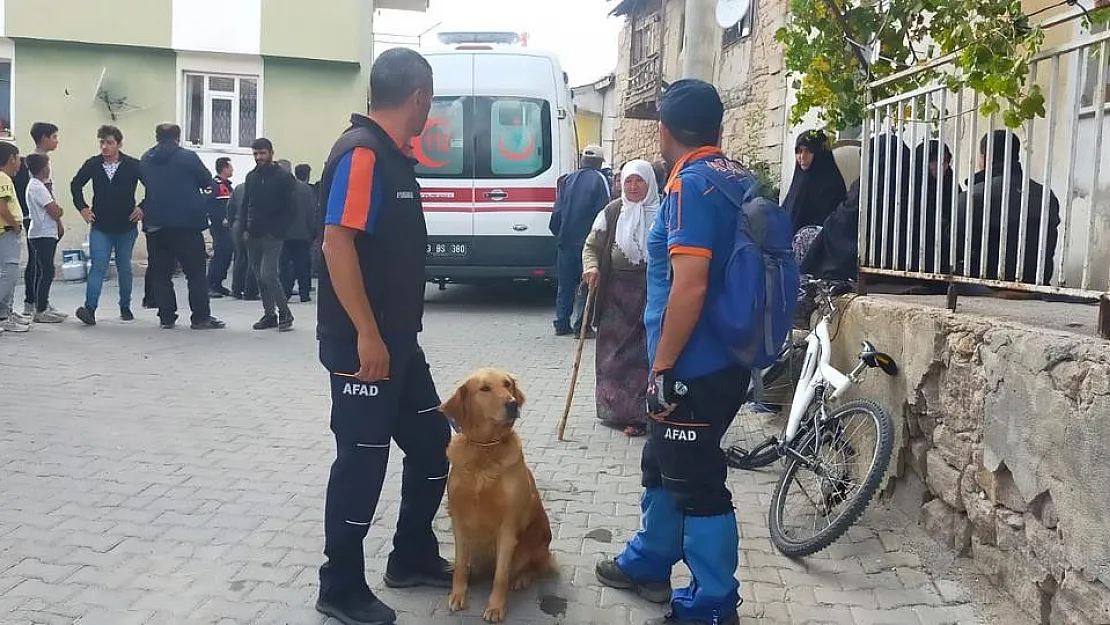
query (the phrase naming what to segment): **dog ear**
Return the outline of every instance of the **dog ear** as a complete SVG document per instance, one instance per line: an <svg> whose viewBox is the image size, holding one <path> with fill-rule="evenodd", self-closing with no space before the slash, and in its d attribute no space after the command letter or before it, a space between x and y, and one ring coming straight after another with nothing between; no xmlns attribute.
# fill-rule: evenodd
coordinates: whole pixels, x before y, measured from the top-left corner
<svg viewBox="0 0 1110 625"><path fill-rule="evenodd" d="M518 406L523 407L525 403L526 399L525 395L520 387L519 381L513 374L508 374L508 377L511 383L512 390L512 394Z"/></svg>
<svg viewBox="0 0 1110 625"><path fill-rule="evenodd" d="M442 413L461 427L467 418L467 400L469 392L468 386L465 381L457 388L452 397L442 404L440 408Z"/></svg>

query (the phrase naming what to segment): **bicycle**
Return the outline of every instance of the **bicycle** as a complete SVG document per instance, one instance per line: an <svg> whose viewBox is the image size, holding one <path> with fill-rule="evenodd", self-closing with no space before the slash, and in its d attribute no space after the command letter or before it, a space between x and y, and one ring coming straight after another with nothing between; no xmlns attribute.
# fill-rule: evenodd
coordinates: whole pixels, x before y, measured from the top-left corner
<svg viewBox="0 0 1110 625"><path fill-rule="evenodd" d="M877 491L890 462L893 442L893 422L888 411L878 403L868 400L852 401L834 408L845 392L860 381L867 370L877 368L889 376L897 376L898 368L893 358L867 341L863 341L857 364L850 373L844 374L830 364L831 352L830 325L837 312L836 297L851 290L850 283L809 279L803 282L803 289L816 292L823 313L820 319L802 341L787 340L779 360L764 372L765 380L790 380L797 361L801 361L792 399L789 403L789 416L779 435L769 436L750 450L735 444L725 452L729 467L747 470L761 468L782 459L785 465L772 497L769 513L770 537L776 548L787 557L805 557L825 549L837 540L857 521ZM803 536L801 530L786 528L787 501L795 484L814 512L811 536ZM872 453L864 471L854 471L847 464L861 458L869 446ZM811 473L816 483L816 498L809 493L799 476L804 471ZM871 435L850 428L856 416L864 417L859 422L873 427Z"/></svg>

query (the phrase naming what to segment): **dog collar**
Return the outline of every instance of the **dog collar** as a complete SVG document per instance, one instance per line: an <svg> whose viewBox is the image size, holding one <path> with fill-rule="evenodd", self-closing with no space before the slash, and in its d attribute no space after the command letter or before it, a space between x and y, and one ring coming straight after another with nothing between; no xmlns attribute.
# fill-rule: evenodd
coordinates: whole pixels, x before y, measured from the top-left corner
<svg viewBox="0 0 1110 625"><path fill-rule="evenodd" d="M464 436L468 443L480 447L486 448L495 446L501 443L503 439L497 439L492 441L486 442L481 442L473 440L468 437Z"/></svg>

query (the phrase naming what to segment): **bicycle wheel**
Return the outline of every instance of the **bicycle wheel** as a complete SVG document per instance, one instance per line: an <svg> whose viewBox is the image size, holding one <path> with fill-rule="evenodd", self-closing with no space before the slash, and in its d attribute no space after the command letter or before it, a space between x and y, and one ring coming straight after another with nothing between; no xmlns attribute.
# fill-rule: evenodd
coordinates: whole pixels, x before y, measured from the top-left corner
<svg viewBox="0 0 1110 625"><path fill-rule="evenodd" d="M888 412L881 406L871 401L853 401L840 407L822 423L819 429L807 432L793 448L814 465L809 468L797 458L791 457L775 489L769 513L770 539L779 551L789 557L809 556L826 548L842 536L858 519L869 504L877 490L890 462L893 439L893 422ZM810 514L812 519L794 524L791 505L796 499L802 518ZM808 471L809 479L803 480L799 475ZM805 481L814 484L808 490Z"/></svg>
<svg viewBox="0 0 1110 625"><path fill-rule="evenodd" d="M784 419L788 416L789 409L805 355L805 343L794 343L787 346L777 361L763 373L763 401L758 403L750 390L747 400L753 404L752 409L745 408L736 416L725 437L730 444L725 448L726 462L732 469L753 470L770 465L780 457L777 448L777 437L782 431Z"/></svg>

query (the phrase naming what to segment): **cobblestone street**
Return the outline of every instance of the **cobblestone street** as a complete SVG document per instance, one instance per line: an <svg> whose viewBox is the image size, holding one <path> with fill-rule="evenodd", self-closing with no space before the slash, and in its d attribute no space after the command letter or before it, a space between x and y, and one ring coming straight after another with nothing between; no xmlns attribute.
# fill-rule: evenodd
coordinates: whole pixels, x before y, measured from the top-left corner
<svg viewBox="0 0 1110 625"><path fill-rule="evenodd" d="M333 452L324 376L315 356L313 305L293 304L298 323L293 333L253 332L249 327L261 313L257 302L214 300L214 313L229 323L222 332L159 331L153 312L136 310L138 320L128 325L114 319L116 288L105 287L99 326L87 329L73 320L0 339L0 623L107 625L194 623L290 625L322 625L326 621L313 610L322 546L323 493ZM430 289L423 342L444 398L470 369L490 364L519 375L529 400L518 428L552 522L561 576L511 596L509 624L638 625L660 608L597 585L591 569L600 554L614 553L638 525L639 455L642 442L594 424L592 346L587 347L566 443L555 437L574 355L574 340L552 337L548 292L514 287L483 289L452 287L443 293ZM730 475L741 528L742 622L754 624L817 623L906 625L1026 623L978 581L968 561L951 562L911 520L877 502L840 543L805 561L793 562L774 551L767 534L766 513L777 472L773 469ZM369 581L382 598L401 612L401 625L477 625L489 586L475 583L468 612L450 614L444 590L385 590L380 582L398 504L401 454L395 448L385 492L367 543ZM83 285L58 284L54 304L71 314L83 295ZM437 521L445 556L451 555L449 526L444 515Z"/></svg>

